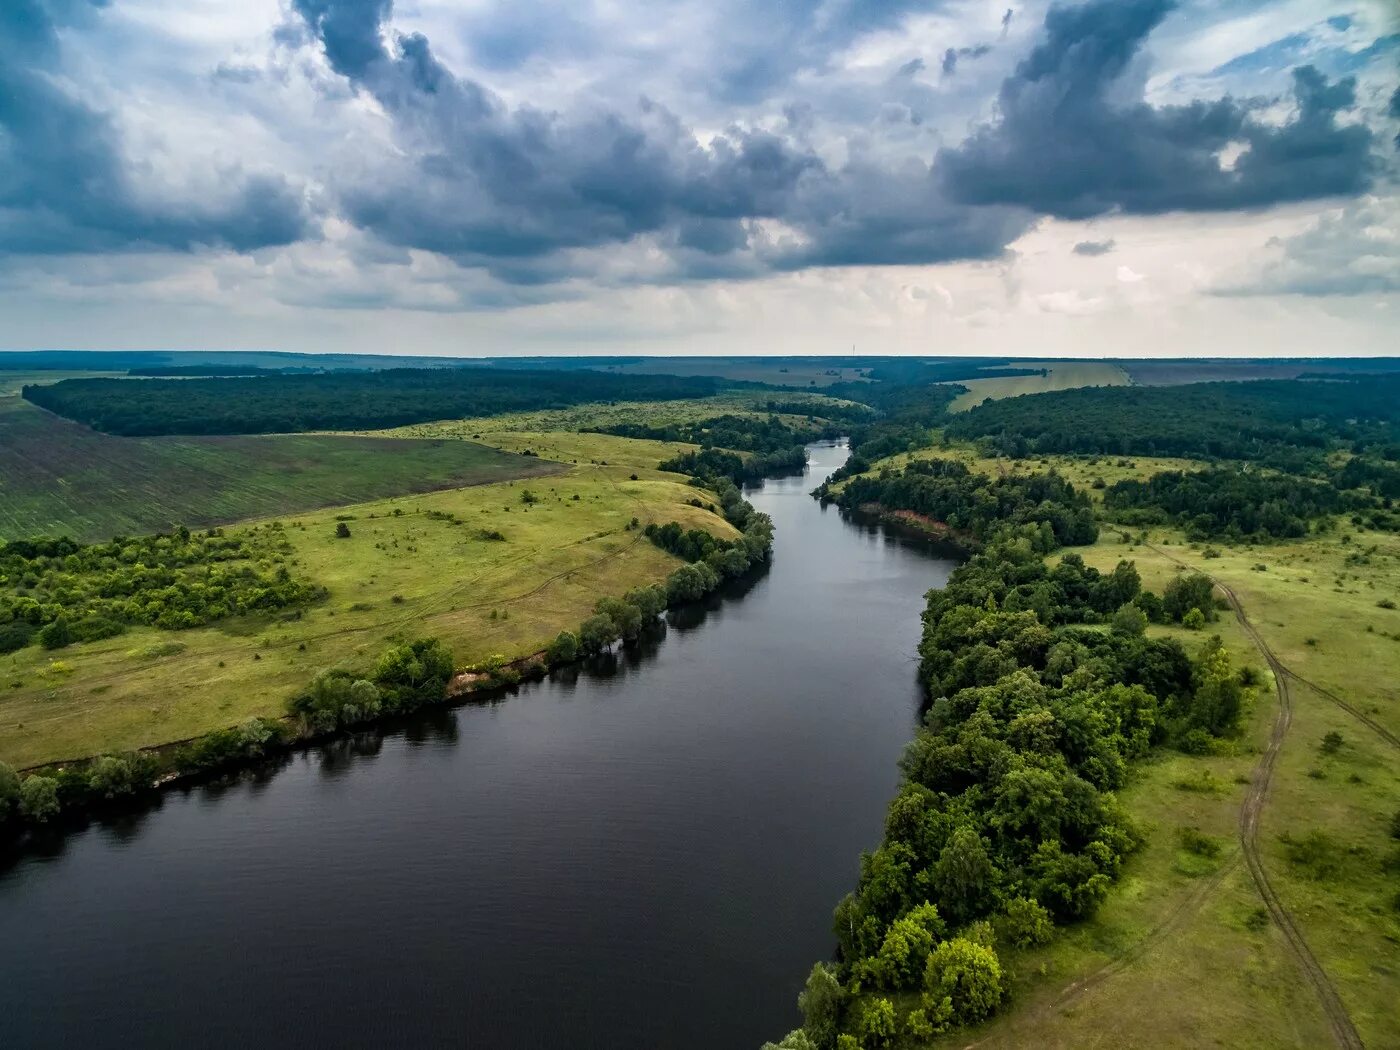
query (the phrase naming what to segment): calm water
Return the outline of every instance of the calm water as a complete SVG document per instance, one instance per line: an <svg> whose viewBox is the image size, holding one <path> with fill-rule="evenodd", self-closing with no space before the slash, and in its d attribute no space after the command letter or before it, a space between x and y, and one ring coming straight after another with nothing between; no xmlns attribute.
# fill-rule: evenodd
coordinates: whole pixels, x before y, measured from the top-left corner
<svg viewBox="0 0 1400 1050"><path fill-rule="evenodd" d="M435 713L390 734L300 755L254 779L167 796L160 807L119 826L93 826L0 873L0 1047L450 1046L628 1050L750 1050L796 1024L795 997L810 963L831 953L830 910L855 881L859 851L877 844L899 757L918 720L914 657L922 593L944 582L952 564L878 530L849 524L806 493L847 456L845 448L815 445L807 477L771 481L748 497L777 524L774 565L746 591L672 627L662 640L608 672L532 685L500 703Z"/></svg>

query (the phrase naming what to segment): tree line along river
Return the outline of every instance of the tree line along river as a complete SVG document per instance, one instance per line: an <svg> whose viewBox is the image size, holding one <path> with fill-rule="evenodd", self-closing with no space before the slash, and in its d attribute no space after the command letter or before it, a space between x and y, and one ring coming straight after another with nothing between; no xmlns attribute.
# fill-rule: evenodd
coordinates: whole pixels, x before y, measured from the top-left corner
<svg viewBox="0 0 1400 1050"><path fill-rule="evenodd" d="M855 524L809 497L811 488L846 459L844 446L813 445L806 475L769 481L745 494L778 530L772 567L706 606L673 614L665 635L586 673L557 675L498 702L432 711L389 730L307 751L243 778L168 795L157 808L32 847L0 870L0 1045L18 1047L461 1045L510 1049L707 1050L754 1047L796 1025L795 997L812 963L832 953L831 908L855 884L860 850L877 846L900 755L920 716L914 657L924 592L944 582L955 563L881 528Z"/></svg>

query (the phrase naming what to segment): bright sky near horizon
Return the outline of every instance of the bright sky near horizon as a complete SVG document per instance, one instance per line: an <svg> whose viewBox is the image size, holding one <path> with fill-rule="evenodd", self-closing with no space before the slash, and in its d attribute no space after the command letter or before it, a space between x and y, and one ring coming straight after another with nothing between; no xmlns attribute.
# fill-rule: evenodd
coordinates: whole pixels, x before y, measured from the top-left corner
<svg viewBox="0 0 1400 1050"><path fill-rule="evenodd" d="M1400 351L1400 5L1390 0L1090 0L1072 5L974 0L662 0L240 0L5 0L0 6L0 348L257 349L429 354L835 353L1158 356L1363 355Z"/></svg>

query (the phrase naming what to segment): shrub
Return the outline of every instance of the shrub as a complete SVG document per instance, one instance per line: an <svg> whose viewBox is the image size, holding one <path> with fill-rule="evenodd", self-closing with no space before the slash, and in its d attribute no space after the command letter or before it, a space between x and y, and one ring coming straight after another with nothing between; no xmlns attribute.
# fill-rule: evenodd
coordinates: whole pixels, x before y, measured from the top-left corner
<svg viewBox="0 0 1400 1050"><path fill-rule="evenodd" d="M1195 827L1184 826L1178 829L1178 841L1181 848L1194 855L1210 858L1215 858L1220 855L1221 847L1217 841L1201 832Z"/></svg>
<svg viewBox="0 0 1400 1050"><path fill-rule="evenodd" d="M1343 746L1344 740L1342 736L1339 732L1332 730L1325 734L1319 748L1324 754L1335 754Z"/></svg>
<svg viewBox="0 0 1400 1050"><path fill-rule="evenodd" d="M1049 912L1035 900L1025 897L1016 897L1008 901L1001 916L996 921L995 928L998 936L1003 942L1019 948L1027 948L1047 943L1053 935L1054 925Z"/></svg>
<svg viewBox="0 0 1400 1050"><path fill-rule="evenodd" d="M25 779L21 787L20 811L28 820L38 823L44 823L59 813L61 808L58 796L58 784L51 778L40 775L31 775Z"/></svg>
<svg viewBox="0 0 1400 1050"><path fill-rule="evenodd" d="M961 937L942 942L930 956L926 967L924 985L924 1006L930 1018L941 1023L968 1024L977 1022L989 1016L1001 1002L1004 993L1001 966L994 950Z"/></svg>
<svg viewBox="0 0 1400 1050"><path fill-rule="evenodd" d="M65 616L59 616L39 630L36 637L40 645L46 650L54 650L66 647L76 640Z"/></svg>
<svg viewBox="0 0 1400 1050"><path fill-rule="evenodd" d="M351 531L348 525L345 521L339 521L335 528L335 536L338 538L351 538Z"/></svg>
<svg viewBox="0 0 1400 1050"><path fill-rule="evenodd" d="M421 638L392 647L381 656L373 674L373 683L379 687L384 708L388 712L407 712L425 704L442 700L455 669L452 653L437 638Z"/></svg>
<svg viewBox="0 0 1400 1050"><path fill-rule="evenodd" d="M549 645L547 651L547 658L550 664L566 664L574 661L577 657L579 649L579 639L574 633L567 631L561 631Z"/></svg>
<svg viewBox="0 0 1400 1050"><path fill-rule="evenodd" d="M154 775L154 762L148 757L137 753L120 756L110 755L99 758L91 766L88 775L88 787L93 794L109 800L136 794L151 787Z"/></svg>
<svg viewBox="0 0 1400 1050"><path fill-rule="evenodd" d="M1200 608L1190 608L1183 617L1181 622L1184 627L1190 630L1199 630L1204 628L1206 622L1206 618L1203 612Z"/></svg>

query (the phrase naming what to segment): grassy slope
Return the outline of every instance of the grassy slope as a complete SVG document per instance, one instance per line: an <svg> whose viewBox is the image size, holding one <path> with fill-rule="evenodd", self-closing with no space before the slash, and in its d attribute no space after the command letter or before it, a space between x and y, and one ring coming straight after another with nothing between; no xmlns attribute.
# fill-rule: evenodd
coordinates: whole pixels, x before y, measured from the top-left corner
<svg viewBox="0 0 1400 1050"><path fill-rule="evenodd" d="M294 513L315 508L554 472L559 468L539 460L518 458L480 445L458 442L390 442L371 438L317 436L120 438L101 434L43 411L19 399L22 382L57 376L0 375L0 539L43 534L67 534L84 541L157 531L179 524L200 527L262 515Z"/></svg>
<svg viewBox="0 0 1400 1050"><path fill-rule="evenodd" d="M1271 677L1253 644L1227 613L1208 629L1224 638L1236 660L1265 672L1236 754L1197 759L1169 753L1139 767L1119 797L1150 835L1097 917L1065 931L1049 948L1007 956L1015 1003L987 1027L946 1040L948 1046L1114 1047L1132 1045L1320 1046L1332 1039L1314 994L1287 953L1278 929L1249 921L1263 904L1239 854L1238 820L1247 782L1278 710ZM1389 816L1400 808L1400 754L1331 702L1295 683L1292 689L1293 716L1263 813L1260 841L1268 877L1338 990L1367 1047L1400 1047L1394 1004L1400 997L1400 914L1392 903L1399 886L1380 872ZM1108 571L1123 557L1135 561L1147 587L1160 591L1185 562L1224 581L1236 592L1252 622L1286 667L1340 695L1394 732L1400 725L1400 613L1375 606L1380 597L1400 598L1400 538L1351 530L1341 523L1332 533L1300 542L1256 547L1213 544L1221 556L1209 558L1174 530L1154 530L1147 545L1126 543L1110 528L1093 548L1080 549L1087 563ZM1193 466L1187 460L1054 458L1047 462L1079 485ZM1291 864L1281 836L1323 829L1334 841L1340 870L1321 879ZM1220 860L1208 863L1179 849L1176 835L1182 825L1196 826L1222 844ZM953 455L986 472L1044 469L1044 463L981 460L968 448L913 455ZM1347 742L1333 757L1318 750L1323 735L1334 728ZM1176 784L1199 780L1202 769L1212 772L1214 792L1184 791ZM1203 635L1153 626L1153 633L1175 633L1190 649ZM1358 551L1369 551L1369 564L1347 564Z"/></svg>
<svg viewBox="0 0 1400 1050"><path fill-rule="evenodd" d="M959 381L968 390L952 402L950 409L956 412L964 411L988 400L1090 386L1106 386L1127 385L1131 382L1126 372L1117 365L1098 362L1012 361L1010 367L1048 368L1047 376L1036 375Z"/></svg>
<svg viewBox="0 0 1400 1050"><path fill-rule="evenodd" d="M530 447L571 464L564 475L411 496L284 517L288 537L296 550L296 571L331 588L331 598L301 619L249 618L180 633L141 628L116 638L49 653L32 647L0 659L0 758L19 766L180 739L259 715L279 714L287 698L322 667L367 665L397 633L439 635L452 647L460 666L498 653L510 657L535 651L561 629L574 627L589 614L597 597L663 579L679 562L626 527L634 515L642 524L675 520L730 536L734 531L720 517L686 503L698 494L683 478L655 470L657 462L689 446L588 435L511 433L498 436L503 448ZM334 539L335 518L352 514L350 540ZM466 525L428 518L424 511L452 512ZM480 540L479 529L499 529L507 542ZM526 509L519 496L528 486L542 501ZM177 653L154 655L171 642L185 647Z"/></svg>

